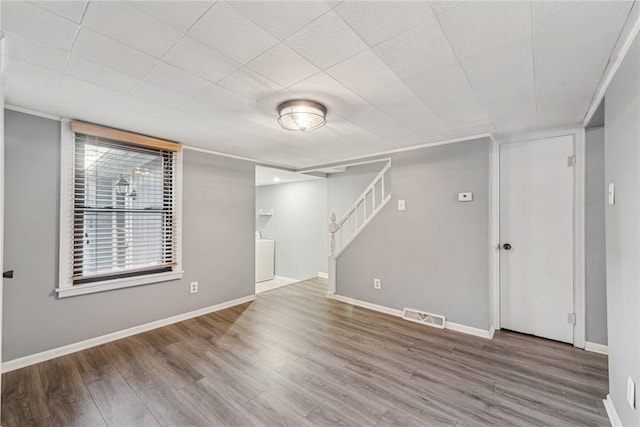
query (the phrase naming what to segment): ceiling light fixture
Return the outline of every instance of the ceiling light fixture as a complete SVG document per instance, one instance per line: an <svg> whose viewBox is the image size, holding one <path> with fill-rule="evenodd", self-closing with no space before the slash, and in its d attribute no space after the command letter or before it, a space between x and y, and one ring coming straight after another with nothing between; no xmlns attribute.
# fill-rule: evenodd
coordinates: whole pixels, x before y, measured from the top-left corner
<svg viewBox="0 0 640 427"><path fill-rule="evenodd" d="M303 132L313 130L324 126L326 122L326 116L327 110L325 106L317 102L309 100L296 99L283 102L279 105L277 109L279 113L278 123L286 130L301 131Z"/></svg>

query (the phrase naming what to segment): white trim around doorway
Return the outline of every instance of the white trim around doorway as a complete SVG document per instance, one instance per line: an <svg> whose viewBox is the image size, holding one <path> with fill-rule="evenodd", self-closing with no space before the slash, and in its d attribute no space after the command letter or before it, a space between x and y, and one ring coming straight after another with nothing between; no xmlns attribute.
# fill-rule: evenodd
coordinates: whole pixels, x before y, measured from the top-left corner
<svg viewBox="0 0 640 427"><path fill-rule="evenodd" d="M585 204L585 133L584 128L565 128L533 132L514 136L503 137L492 136L492 143L490 165L490 187L491 191L490 208L490 269L491 329L500 330L500 255L499 250L500 240L500 172L499 151L500 145L570 135L574 138L575 165L574 170L574 206L573 217L574 271L574 308L576 316L573 346L580 348L585 348L585 242L584 238Z"/></svg>

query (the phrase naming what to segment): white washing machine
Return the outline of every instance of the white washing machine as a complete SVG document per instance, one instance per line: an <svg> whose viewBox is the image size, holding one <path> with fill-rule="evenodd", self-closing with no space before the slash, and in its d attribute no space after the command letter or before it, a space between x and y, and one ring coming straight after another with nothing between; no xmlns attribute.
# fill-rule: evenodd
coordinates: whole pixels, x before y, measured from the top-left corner
<svg viewBox="0 0 640 427"><path fill-rule="evenodd" d="M275 241L268 239L262 239L259 232L256 231L255 262L255 281L260 282L274 279L274 259Z"/></svg>

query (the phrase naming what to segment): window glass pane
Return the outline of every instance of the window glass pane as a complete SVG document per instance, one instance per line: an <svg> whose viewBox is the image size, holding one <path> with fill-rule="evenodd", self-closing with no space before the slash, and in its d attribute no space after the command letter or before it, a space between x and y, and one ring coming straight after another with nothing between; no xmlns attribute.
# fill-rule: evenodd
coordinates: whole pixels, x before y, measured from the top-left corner
<svg viewBox="0 0 640 427"><path fill-rule="evenodd" d="M165 267L173 262L174 250L173 174L174 170L174 153L129 146L108 140L76 134L74 188L74 259L73 263L74 279L80 281L93 276L117 275L128 272L144 272L155 267Z"/></svg>

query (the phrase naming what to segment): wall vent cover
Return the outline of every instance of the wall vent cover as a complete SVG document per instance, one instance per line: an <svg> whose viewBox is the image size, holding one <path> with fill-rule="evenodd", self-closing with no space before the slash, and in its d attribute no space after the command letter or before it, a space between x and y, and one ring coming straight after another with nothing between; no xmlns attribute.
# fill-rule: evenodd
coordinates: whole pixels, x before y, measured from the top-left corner
<svg viewBox="0 0 640 427"><path fill-rule="evenodd" d="M417 310L406 308L404 308L403 315L403 319L414 322L442 329L446 328L445 327L445 318L444 316L428 313Z"/></svg>

